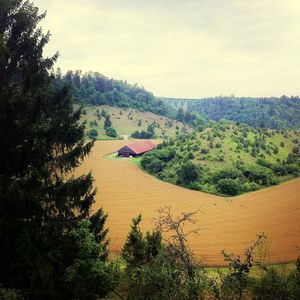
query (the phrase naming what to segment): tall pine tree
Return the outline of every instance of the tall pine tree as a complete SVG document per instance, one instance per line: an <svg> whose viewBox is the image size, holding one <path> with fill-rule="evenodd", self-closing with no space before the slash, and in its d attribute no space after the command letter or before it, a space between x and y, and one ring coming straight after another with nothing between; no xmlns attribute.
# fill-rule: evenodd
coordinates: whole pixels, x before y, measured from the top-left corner
<svg viewBox="0 0 300 300"><path fill-rule="evenodd" d="M105 237L107 232L104 228L106 216L101 210L89 221L91 206L94 200L94 192L91 173L75 178L73 171L91 151L93 143L84 141L84 124L79 125L80 111L73 111L69 88L66 86L59 88L55 86L51 70L58 55L48 58L43 58L43 49L49 39L49 33L44 34L37 24L46 16L38 13L38 8L28 1L18 0L0 0L0 222L0 286L20 290L25 298L33 299L53 299L84 298L88 296L95 299L100 295L105 295L111 287L112 279L111 268L105 260L107 256ZM85 279L76 275L84 268ZM85 280L89 282L89 287L85 285Z"/></svg>

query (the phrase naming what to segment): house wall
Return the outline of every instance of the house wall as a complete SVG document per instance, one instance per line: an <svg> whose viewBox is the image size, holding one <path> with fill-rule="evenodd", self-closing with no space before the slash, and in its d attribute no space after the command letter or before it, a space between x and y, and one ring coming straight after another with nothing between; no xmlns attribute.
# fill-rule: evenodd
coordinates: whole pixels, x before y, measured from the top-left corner
<svg viewBox="0 0 300 300"><path fill-rule="evenodd" d="M122 148L118 151L118 156L126 156L127 152L128 154L128 156L136 156L136 153L132 151L129 147L126 146Z"/></svg>

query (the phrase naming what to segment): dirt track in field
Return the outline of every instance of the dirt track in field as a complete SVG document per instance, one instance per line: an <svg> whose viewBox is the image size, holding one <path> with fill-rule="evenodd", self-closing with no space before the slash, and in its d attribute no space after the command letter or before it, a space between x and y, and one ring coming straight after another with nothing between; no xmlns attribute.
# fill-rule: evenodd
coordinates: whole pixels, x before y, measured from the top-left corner
<svg viewBox="0 0 300 300"><path fill-rule="evenodd" d="M114 152L129 142L127 141L97 141L91 155L76 172L78 174L92 170L97 189L96 202L93 209L101 207L109 214L108 225L110 232L111 250L120 251L130 227L132 217L136 216L141 212L143 217L142 226L144 230L153 228L153 218L157 216L156 210L167 205L172 207L173 214L177 215L184 211L200 210L197 216L198 221L196 225L201 228L198 236L190 236L189 241L191 248L198 257L203 259L207 265L216 266L224 265L223 257L220 253L223 248L227 251L241 254L244 248L251 244L258 234L264 232L268 238L266 249L267 257L265 262L280 263L295 260L300 252L300 179L296 179L277 186L229 199L189 190L163 182L145 173L129 160L110 160L102 157L107 154Z"/></svg>

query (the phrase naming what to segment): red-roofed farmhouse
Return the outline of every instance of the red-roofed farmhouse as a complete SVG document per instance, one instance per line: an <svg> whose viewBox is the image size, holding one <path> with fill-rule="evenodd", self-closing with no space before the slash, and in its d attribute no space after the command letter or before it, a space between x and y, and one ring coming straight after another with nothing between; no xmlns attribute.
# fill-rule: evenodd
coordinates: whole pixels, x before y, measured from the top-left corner
<svg viewBox="0 0 300 300"><path fill-rule="evenodd" d="M118 156L129 157L129 156L133 156L133 157L141 155L156 148L156 145L149 140L145 140L137 142L127 145L118 150Z"/></svg>

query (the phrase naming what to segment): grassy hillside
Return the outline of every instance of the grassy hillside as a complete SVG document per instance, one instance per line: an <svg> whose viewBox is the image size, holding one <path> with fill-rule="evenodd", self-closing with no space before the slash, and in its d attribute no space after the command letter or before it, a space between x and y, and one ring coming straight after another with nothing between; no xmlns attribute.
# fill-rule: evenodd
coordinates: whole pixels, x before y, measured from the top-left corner
<svg viewBox="0 0 300 300"><path fill-rule="evenodd" d="M157 138L170 137L183 132L191 132L190 128L185 126L182 122L170 119L164 116L157 115L150 112L143 112L130 108L126 109L122 108L107 106L86 106L83 111L82 120L84 120L88 123L86 127L87 133L92 129L96 129L98 133L98 138L110 138L105 134L104 123L105 119L102 114L104 110L110 117L112 123L112 127L115 129L118 136L131 135L135 131L146 131L148 126L155 122L155 135Z"/></svg>
<svg viewBox="0 0 300 300"><path fill-rule="evenodd" d="M300 131L256 129L245 125L238 125L225 121L221 121L199 133L194 133L187 135L181 135L164 143L156 150L144 156L141 163L145 169L159 178L178 185L215 194L228 195L235 195L259 189L263 187L270 186L299 175L300 169Z"/></svg>

